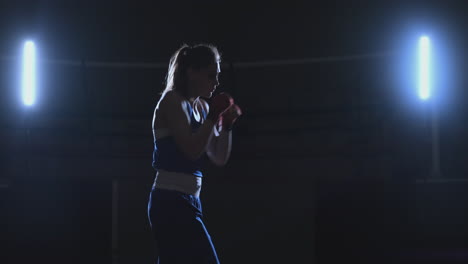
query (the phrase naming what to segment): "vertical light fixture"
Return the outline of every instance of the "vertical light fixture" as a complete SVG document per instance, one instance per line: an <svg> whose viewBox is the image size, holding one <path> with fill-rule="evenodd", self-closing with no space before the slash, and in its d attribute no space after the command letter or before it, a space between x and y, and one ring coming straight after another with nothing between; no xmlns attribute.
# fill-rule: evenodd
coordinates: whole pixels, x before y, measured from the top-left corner
<svg viewBox="0 0 468 264"><path fill-rule="evenodd" d="M436 179L441 177L440 162L439 135L438 112L436 101L432 96L433 91L432 91L431 60L431 44L430 40L428 36L420 36L419 41L419 96L421 100L426 101L431 98L430 106L431 110L431 123L432 145L432 161L431 178Z"/></svg>
<svg viewBox="0 0 468 264"><path fill-rule="evenodd" d="M429 99L431 96L431 66L430 62L431 62L430 54L431 50L430 43L430 39L426 36L422 36L419 40L419 95L420 99L425 100Z"/></svg>
<svg viewBox="0 0 468 264"><path fill-rule="evenodd" d="M32 106L35 102L36 92L36 50L34 42L30 41L26 41L23 46L22 69L22 98L24 105L28 106Z"/></svg>

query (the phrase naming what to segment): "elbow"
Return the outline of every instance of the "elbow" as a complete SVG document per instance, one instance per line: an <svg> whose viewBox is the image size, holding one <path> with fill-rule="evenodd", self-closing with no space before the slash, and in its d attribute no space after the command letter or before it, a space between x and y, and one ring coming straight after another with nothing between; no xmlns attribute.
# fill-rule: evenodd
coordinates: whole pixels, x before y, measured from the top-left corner
<svg viewBox="0 0 468 264"><path fill-rule="evenodd" d="M212 163L217 166L220 167L222 167L226 165L228 161L228 160L227 156L226 158L221 158L216 156L212 156L211 159Z"/></svg>
<svg viewBox="0 0 468 264"><path fill-rule="evenodd" d="M211 162L215 165L219 167L226 165L228 159L226 158L222 158L209 151L208 150L207 155L208 157Z"/></svg>
<svg viewBox="0 0 468 264"><path fill-rule="evenodd" d="M218 167L222 167L226 165L227 164L227 160L219 161L221 160L213 160L213 163Z"/></svg>

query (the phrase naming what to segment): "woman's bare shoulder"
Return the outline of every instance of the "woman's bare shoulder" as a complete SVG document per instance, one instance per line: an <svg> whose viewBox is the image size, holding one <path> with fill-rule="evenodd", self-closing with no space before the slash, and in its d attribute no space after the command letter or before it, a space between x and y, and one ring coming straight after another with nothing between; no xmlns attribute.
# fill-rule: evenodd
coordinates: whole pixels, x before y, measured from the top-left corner
<svg viewBox="0 0 468 264"><path fill-rule="evenodd" d="M187 108L187 100L175 91L169 91L162 95L162 96L158 104L158 110L166 120L170 116L174 117L179 115L178 113L182 113L186 116L188 116L189 111Z"/></svg>
<svg viewBox="0 0 468 264"><path fill-rule="evenodd" d="M184 110L184 103L185 99L176 92L174 91L168 91L162 95L158 103L157 109L163 112L165 112L167 108L167 110L173 110L177 108L183 108Z"/></svg>

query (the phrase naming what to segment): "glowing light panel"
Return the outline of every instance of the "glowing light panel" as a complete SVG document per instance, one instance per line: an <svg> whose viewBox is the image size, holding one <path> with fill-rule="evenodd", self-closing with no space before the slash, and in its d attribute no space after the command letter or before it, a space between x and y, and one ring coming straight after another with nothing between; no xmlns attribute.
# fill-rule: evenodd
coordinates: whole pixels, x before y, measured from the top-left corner
<svg viewBox="0 0 468 264"><path fill-rule="evenodd" d="M36 95L36 55L35 44L31 41L26 41L23 47L23 54L22 77L22 97L24 105L30 106L34 104Z"/></svg>
<svg viewBox="0 0 468 264"><path fill-rule="evenodd" d="M419 40L419 97L423 100L429 99L431 95L430 68L430 40L427 36L422 36Z"/></svg>

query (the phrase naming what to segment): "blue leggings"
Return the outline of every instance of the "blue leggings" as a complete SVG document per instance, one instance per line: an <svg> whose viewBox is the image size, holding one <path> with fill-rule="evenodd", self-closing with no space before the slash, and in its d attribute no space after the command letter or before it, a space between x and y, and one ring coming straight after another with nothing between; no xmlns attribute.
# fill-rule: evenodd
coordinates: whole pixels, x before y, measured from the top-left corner
<svg viewBox="0 0 468 264"><path fill-rule="evenodd" d="M177 191L158 189L153 188L151 191L148 204L148 215L151 227L158 249L158 259L157 263L162 264L177 263L210 264L214 263L219 264L219 261L214 246L202 220L202 206L199 198L192 195L182 193Z"/></svg>

